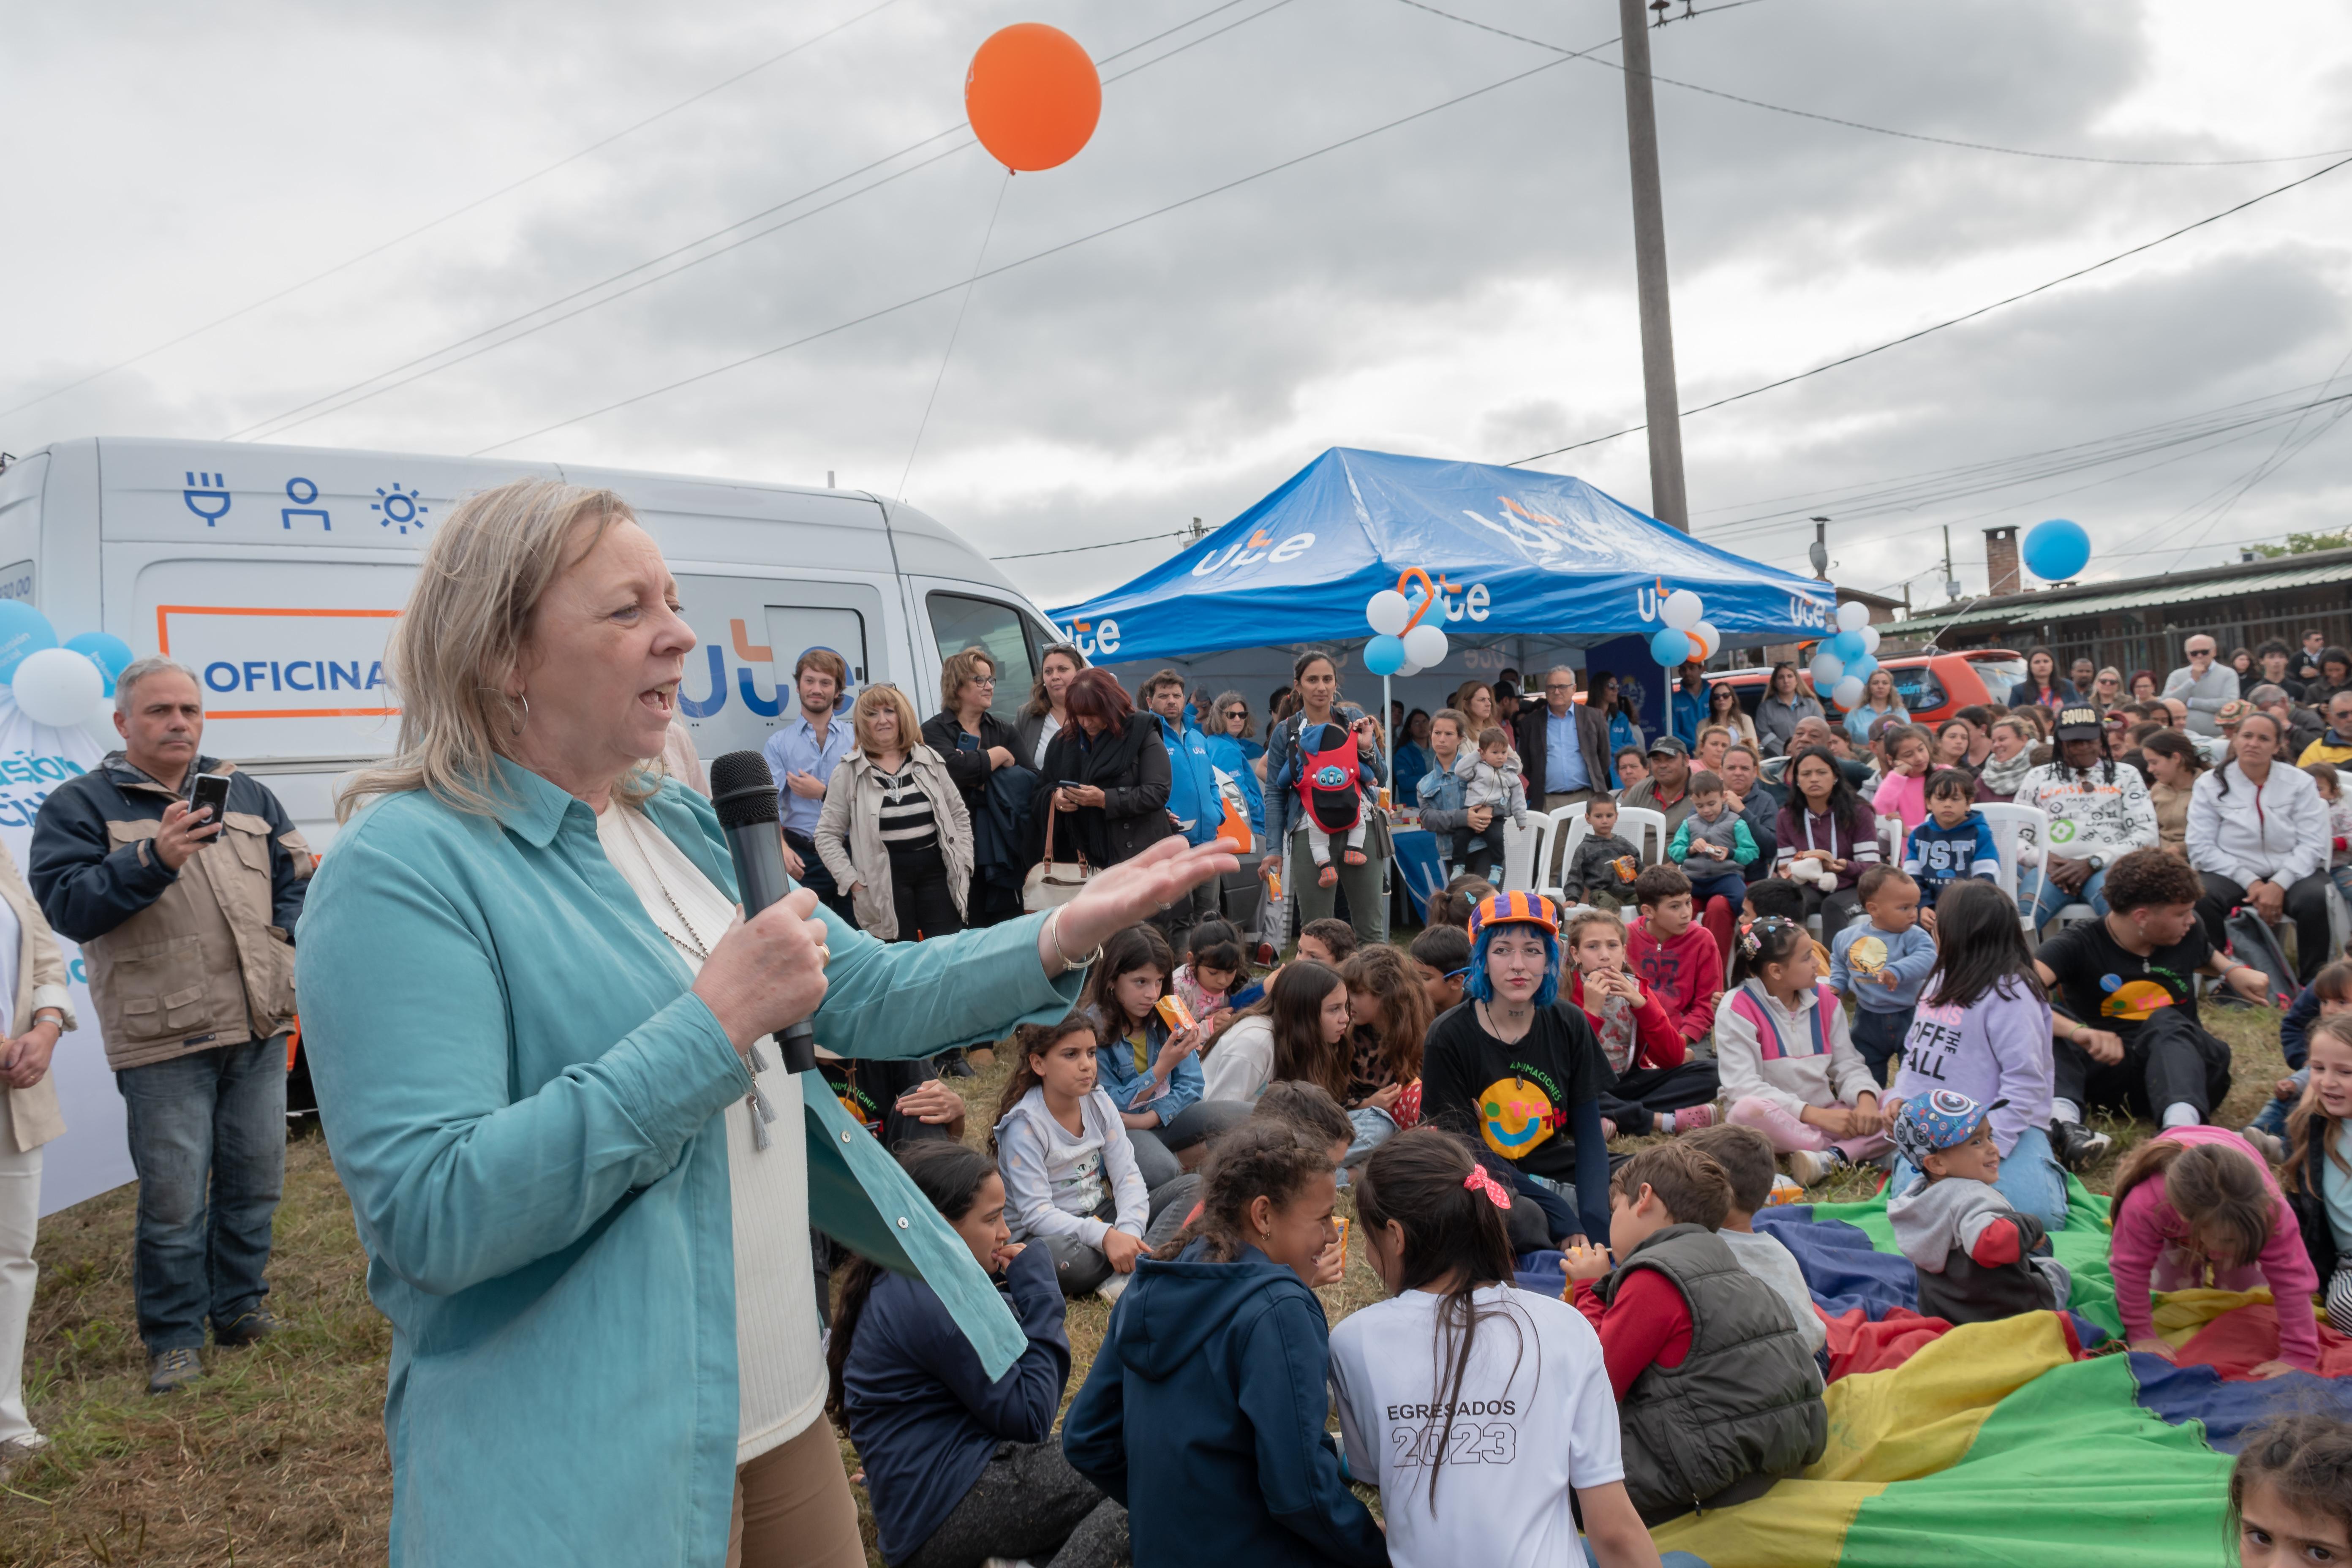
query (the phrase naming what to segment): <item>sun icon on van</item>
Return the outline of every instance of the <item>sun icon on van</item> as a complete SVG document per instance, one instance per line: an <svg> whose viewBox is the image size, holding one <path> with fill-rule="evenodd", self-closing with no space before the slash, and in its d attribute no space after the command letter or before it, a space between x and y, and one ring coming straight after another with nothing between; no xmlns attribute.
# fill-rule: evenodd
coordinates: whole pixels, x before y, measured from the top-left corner
<svg viewBox="0 0 2352 1568"><path fill-rule="evenodd" d="M378 487L376 492L381 499L371 505L371 510L379 511L382 525L394 528L404 536L413 527L421 532L425 526L422 519L430 510L419 503L420 490L405 489L396 481L389 489Z"/></svg>

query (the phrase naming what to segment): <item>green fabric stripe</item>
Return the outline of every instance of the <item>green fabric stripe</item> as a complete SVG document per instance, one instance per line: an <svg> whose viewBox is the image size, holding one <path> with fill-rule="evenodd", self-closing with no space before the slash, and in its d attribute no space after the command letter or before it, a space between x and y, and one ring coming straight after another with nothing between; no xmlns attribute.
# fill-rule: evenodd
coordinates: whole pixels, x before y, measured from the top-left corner
<svg viewBox="0 0 2352 1568"><path fill-rule="evenodd" d="M2088 1192L2072 1173L2066 1177L2069 1209L2067 1226L2051 1236L2053 1254L2072 1273L2071 1309L2111 1335L2122 1334L2108 1258L2110 1243L2106 1198ZM1853 1203L1812 1205L1811 1209L1815 1219L1845 1221L1865 1231L1879 1252L1900 1253L1885 1215L1885 1202L1883 1196Z"/></svg>
<svg viewBox="0 0 2352 1568"><path fill-rule="evenodd" d="M2127 1358L2118 1353L2053 1369L2002 1400L1987 1417L1964 1461L1937 1475L1896 1483L1862 1504L1845 1538L1841 1568L2038 1568L2061 1562L2072 1568L2210 1568L2233 1559L2225 1532L2227 1480L2232 1459L2208 1447L2200 1423L2173 1426L2139 1407Z"/></svg>

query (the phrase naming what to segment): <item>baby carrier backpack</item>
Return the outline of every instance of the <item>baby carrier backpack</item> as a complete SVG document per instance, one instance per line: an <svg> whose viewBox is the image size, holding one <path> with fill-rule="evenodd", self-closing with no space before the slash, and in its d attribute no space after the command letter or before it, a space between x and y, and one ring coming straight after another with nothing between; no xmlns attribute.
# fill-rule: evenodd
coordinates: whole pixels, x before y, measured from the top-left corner
<svg viewBox="0 0 2352 1568"><path fill-rule="evenodd" d="M1341 724L1304 725L1297 739L1300 759L1297 785L1303 806L1311 820L1327 833L1342 833L1353 829L1360 819L1360 765L1355 735Z"/></svg>

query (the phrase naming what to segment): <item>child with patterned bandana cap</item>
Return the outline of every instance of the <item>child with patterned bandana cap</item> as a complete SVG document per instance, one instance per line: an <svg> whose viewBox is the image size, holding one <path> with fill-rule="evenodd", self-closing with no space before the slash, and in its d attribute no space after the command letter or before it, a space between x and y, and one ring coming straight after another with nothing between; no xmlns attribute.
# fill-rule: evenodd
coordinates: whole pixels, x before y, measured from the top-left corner
<svg viewBox="0 0 2352 1568"><path fill-rule="evenodd" d="M1957 1324L1993 1321L2028 1311L2063 1309L2072 1289L2068 1271L2053 1258L2032 1256L2045 1237L2040 1221L2015 1209L1996 1187L2000 1159L1987 1116L2007 1101L1984 1105L1956 1090L1938 1089L1898 1107L1890 1134L1897 1149L1920 1174L1908 1190L1890 1199L1887 1213L1897 1244L1916 1268L1920 1313Z"/></svg>

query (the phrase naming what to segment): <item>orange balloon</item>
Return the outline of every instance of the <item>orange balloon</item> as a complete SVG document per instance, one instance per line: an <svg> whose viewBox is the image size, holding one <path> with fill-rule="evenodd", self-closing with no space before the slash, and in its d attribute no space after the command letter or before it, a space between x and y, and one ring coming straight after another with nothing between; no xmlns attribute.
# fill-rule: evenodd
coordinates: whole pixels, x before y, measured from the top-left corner
<svg viewBox="0 0 2352 1568"><path fill-rule="evenodd" d="M1034 172L1055 167L1075 156L1088 142L1100 118L1101 81L1090 57L1072 37L1045 23L1022 23L1006 26L985 40L973 58L967 75L966 103L969 121L985 149L1011 171Z"/></svg>

